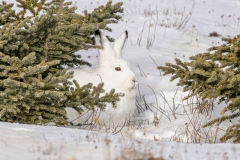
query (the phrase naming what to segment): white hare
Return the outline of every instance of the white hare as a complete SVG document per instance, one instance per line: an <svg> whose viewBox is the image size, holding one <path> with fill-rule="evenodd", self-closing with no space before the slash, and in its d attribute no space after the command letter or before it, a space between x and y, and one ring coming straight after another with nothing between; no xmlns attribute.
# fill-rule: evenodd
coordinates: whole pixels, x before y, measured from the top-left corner
<svg viewBox="0 0 240 160"><path fill-rule="evenodd" d="M107 104L106 109L103 113L99 110L91 117L93 112L87 112L80 116L75 112L70 111L68 108L67 115L70 121L73 121L73 123L89 123L92 119L99 124L111 126L113 127L123 125L130 118L133 113L135 109L135 100L137 80L135 75L132 71L129 64L126 60L122 59L122 53L128 37L128 32L126 31L116 40L113 46L110 43L104 34L98 29L95 33L95 44L102 47L102 49L98 49L99 52L98 57L99 60L98 65L95 69L87 68L89 69L72 69L74 72L74 79L82 86L89 83L93 83L93 85L97 85L102 82L104 83L104 88L107 93L114 87L117 93L123 93L126 95L121 98L119 102L117 102L117 107L118 108L114 109L111 104Z"/></svg>

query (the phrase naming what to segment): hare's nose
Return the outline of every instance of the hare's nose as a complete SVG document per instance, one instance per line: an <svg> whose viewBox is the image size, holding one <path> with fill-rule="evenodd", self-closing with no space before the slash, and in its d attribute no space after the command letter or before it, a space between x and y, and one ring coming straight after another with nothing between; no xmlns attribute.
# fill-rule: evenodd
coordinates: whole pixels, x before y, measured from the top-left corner
<svg viewBox="0 0 240 160"><path fill-rule="evenodd" d="M132 80L135 84L137 81L134 77Z"/></svg>

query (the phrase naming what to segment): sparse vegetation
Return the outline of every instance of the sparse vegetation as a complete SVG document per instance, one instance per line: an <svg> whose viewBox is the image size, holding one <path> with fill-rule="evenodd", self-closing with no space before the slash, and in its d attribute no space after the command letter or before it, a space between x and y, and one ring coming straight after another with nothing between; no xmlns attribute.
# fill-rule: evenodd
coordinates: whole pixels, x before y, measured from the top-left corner
<svg viewBox="0 0 240 160"><path fill-rule="evenodd" d="M193 0L193 2L192 7L188 13L185 13L185 8L183 11L179 11L173 3L174 8L172 12L168 7L167 9L159 10L157 6L154 9L149 6L148 8L144 9L143 13L146 18L146 19L138 36L137 43L139 47L143 44L141 43L146 43L146 48L149 49L152 47L155 41L156 33L157 26L164 27L165 27L164 35L163 36L163 40L165 37L167 27L168 28L175 28L179 30L184 29L191 17L194 11L196 4L195 0ZM143 42L143 36L146 37Z"/></svg>

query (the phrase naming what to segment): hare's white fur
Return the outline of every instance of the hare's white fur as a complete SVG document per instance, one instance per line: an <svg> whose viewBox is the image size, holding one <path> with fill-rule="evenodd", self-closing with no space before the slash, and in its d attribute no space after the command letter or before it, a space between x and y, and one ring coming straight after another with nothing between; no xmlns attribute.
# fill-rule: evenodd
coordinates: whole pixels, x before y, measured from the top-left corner
<svg viewBox="0 0 240 160"><path fill-rule="evenodd" d="M98 66L94 69L89 68L81 69L72 69L74 72L74 79L82 86L89 83L93 83L93 85L97 85L102 82L104 83L104 88L107 93L114 87L117 93L123 93L126 95L121 98L119 102L117 102L117 107L118 108L114 109L111 104L107 104L105 112L100 111L99 109L95 112L93 117L89 116L93 113L91 112L87 112L83 114L85 116L80 116L75 112L68 108L67 113L70 121L74 120L73 123L89 123L93 118L96 123L96 120L98 124L116 126L123 125L131 116L134 112L135 108L135 100L137 80L135 75L132 71L129 64L126 60L122 59L122 54L126 41L128 37L128 32L126 31L116 40L113 46L110 43L106 37L101 31L97 30L95 33L95 39L96 45L103 47L97 51L99 51L98 58L99 59ZM88 116L91 117L86 121Z"/></svg>

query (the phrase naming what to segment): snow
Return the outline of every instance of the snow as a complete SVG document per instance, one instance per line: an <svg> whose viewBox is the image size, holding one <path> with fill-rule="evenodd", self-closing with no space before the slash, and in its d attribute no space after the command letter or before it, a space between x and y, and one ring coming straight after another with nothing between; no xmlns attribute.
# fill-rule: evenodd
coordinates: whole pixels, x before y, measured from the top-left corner
<svg viewBox="0 0 240 160"><path fill-rule="evenodd" d="M155 158L173 159L192 160L196 159L200 160L213 159L231 159L238 160L240 155L238 151L240 149L240 145L226 144L191 144L163 141L153 141L137 139L131 139L126 137L114 136L110 134L100 133L84 130L59 127L42 126L18 124L7 123L1 122L0 125L1 129L0 136L0 158L4 160L11 159L25 160L28 159L82 159L124 159L124 156L129 157L126 159L133 159L138 157L143 158L148 156L141 153L147 153L150 155L154 155Z"/></svg>
<svg viewBox="0 0 240 160"><path fill-rule="evenodd" d="M225 122L219 126L219 132L216 133L217 126L205 129L200 127L210 119L218 117L224 105L215 105L213 112L209 115L197 113L188 102L182 102L182 97L187 95L176 85L177 81L170 82L170 76L164 76L156 69L157 65L163 65L167 62L174 62L175 57L188 62L189 57L199 53L204 53L210 46L221 44L221 37L209 37L209 34L215 31L225 37L232 37L240 33L240 0L195 0L196 4L191 0L123 0L124 9L123 20L116 24L109 25L114 31L104 33L116 38L127 29L129 33L129 39L123 56L130 64L134 73L137 75L139 86L137 101L144 111L140 114L139 125L122 129L130 134L122 135L113 135L110 133L105 133L74 128L30 125L0 122L0 159L6 160L19 159L91 159L135 159L139 158L146 159L150 157L179 160L213 160L240 159L240 145L230 143L219 143L219 139L223 134L230 122ZM95 0L89 1L80 0L73 2L78 8L78 13L82 13L82 10L87 9L89 12L99 5L106 4L107 0ZM78 53L95 66L97 62L97 50L79 51ZM189 13L192 7L194 9L184 28L177 29L183 17L183 20ZM152 42L152 46L147 47L147 41ZM198 138L200 133L203 138ZM13 0L9 0L8 2L16 2ZM150 107L146 110L146 104ZM199 133L194 132L196 128ZM113 3L119 2L114 0ZM233 119L232 123L236 123Z"/></svg>

